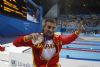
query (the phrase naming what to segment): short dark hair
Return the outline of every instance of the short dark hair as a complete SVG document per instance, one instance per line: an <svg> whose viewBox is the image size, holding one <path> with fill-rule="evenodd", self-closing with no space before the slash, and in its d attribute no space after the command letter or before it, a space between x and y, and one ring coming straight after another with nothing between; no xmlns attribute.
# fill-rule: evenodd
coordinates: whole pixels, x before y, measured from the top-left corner
<svg viewBox="0 0 100 67"><path fill-rule="evenodd" d="M45 23L47 22L56 23L55 19L49 19L51 18L47 19L46 18Z"/></svg>
<svg viewBox="0 0 100 67"><path fill-rule="evenodd" d="M51 18L49 18L45 20L44 26L45 26L47 22L53 23L56 24L56 20Z"/></svg>

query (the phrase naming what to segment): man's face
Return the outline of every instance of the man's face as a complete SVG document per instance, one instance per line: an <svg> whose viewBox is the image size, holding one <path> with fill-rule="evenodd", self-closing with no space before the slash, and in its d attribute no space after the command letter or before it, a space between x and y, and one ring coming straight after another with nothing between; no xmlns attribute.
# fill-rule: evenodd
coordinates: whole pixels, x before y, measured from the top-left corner
<svg viewBox="0 0 100 67"><path fill-rule="evenodd" d="M55 34L54 33L56 27L56 23L47 22L45 26L44 27L44 34L50 37L51 37Z"/></svg>

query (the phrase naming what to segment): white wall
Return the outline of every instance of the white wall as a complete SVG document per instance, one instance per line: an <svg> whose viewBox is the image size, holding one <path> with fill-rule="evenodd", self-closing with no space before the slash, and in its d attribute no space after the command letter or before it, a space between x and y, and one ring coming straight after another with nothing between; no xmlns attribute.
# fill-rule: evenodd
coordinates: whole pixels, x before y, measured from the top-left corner
<svg viewBox="0 0 100 67"><path fill-rule="evenodd" d="M86 60L74 60L74 59L66 59L66 58L60 58L60 63L62 67L100 67L100 62L96 62L96 61L86 61ZM24 53L22 54L22 53L12 53L10 54L10 64L11 66L10 67L13 67L14 64L12 64L11 60L15 60L17 62L15 63L16 67L19 67L19 65L22 65L22 66L20 66L20 67L23 67L23 65L29 65L29 67L32 67L32 55L31 54L26 54ZM20 64L19 63L20 63Z"/></svg>

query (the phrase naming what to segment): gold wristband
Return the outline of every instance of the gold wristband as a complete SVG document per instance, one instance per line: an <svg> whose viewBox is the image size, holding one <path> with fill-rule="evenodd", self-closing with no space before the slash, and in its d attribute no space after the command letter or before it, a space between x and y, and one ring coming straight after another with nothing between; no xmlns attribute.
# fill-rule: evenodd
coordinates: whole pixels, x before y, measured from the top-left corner
<svg viewBox="0 0 100 67"><path fill-rule="evenodd" d="M27 42L26 37L25 35L23 38L24 42Z"/></svg>
<svg viewBox="0 0 100 67"><path fill-rule="evenodd" d="M33 38L32 35L26 35L28 36L24 36L24 42L26 42L32 39Z"/></svg>
<svg viewBox="0 0 100 67"><path fill-rule="evenodd" d="M75 31L74 33L78 36L80 33L80 31Z"/></svg>

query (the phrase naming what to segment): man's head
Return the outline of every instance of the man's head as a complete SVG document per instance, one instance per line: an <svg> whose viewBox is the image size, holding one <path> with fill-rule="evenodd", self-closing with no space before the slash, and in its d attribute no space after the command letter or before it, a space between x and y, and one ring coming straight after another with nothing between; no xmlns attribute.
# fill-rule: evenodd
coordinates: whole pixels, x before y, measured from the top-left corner
<svg viewBox="0 0 100 67"><path fill-rule="evenodd" d="M45 22L44 26L43 31L46 36L52 37L54 34L56 26L56 21L53 19L46 19Z"/></svg>

